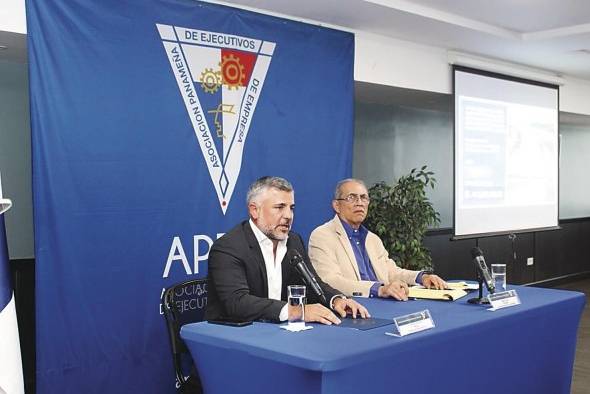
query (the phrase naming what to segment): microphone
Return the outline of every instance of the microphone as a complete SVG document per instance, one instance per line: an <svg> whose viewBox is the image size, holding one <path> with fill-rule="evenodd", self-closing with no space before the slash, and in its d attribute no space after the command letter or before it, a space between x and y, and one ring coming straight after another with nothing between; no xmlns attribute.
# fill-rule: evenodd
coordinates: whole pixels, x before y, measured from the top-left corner
<svg viewBox="0 0 590 394"><path fill-rule="evenodd" d="M299 252L294 249L292 249L287 252L289 264L296 269L308 287L310 287L313 291L320 299L324 303L322 304L327 304L327 300L324 293L317 280L314 274L310 271L305 263L303 258Z"/></svg>
<svg viewBox="0 0 590 394"><path fill-rule="evenodd" d="M493 294L495 291L495 285L493 280L488 270L487 265L484 258L483 253L480 248L476 247L471 249L471 253L473 261L476 266L478 274L484 281L489 293Z"/></svg>

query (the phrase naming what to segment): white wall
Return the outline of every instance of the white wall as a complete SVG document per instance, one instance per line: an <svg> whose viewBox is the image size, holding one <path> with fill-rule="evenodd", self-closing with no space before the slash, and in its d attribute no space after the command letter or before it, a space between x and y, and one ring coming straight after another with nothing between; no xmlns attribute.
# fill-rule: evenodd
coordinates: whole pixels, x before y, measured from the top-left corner
<svg viewBox="0 0 590 394"><path fill-rule="evenodd" d="M25 2L25 0L0 0L0 31L14 32L15 33L26 34Z"/></svg>
<svg viewBox="0 0 590 394"><path fill-rule="evenodd" d="M355 43L355 80L384 85L452 94L452 74L448 59L447 50L438 48L361 32L357 32ZM563 77L564 83L560 88L560 111L590 115L590 81L571 78ZM526 79L528 70L514 64L513 69L522 70ZM531 74L530 79L536 79Z"/></svg>
<svg viewBox="0 0 590 394"><path fill-rule="evenodd" d="M561 111L587 115L590 115L590 81L582 80L571 78L566 78L566 84L560 88L560 107Z"/></svg>
<svg viewBox="0 0 590 394"><path fill-rule="evenodd" d="M447 62L447 51L441 48L431 47L371 34L356 32L355 37L355 80L377 84L444 93L452 92L450 67Z"/></svg>

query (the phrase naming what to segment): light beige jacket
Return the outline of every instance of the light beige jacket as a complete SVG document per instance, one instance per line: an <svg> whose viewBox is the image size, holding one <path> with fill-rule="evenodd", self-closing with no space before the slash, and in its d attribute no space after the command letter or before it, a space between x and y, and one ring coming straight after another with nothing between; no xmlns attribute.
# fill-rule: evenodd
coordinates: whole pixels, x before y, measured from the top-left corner
<svg viewBox="0 0 590 394"><path fill-rule="evenodd" d="M357 263L350 241L337 214L333 219L315 229L312 233L309 240L309 256L314 267L321 279L328 284L348 296L358 293L364 297L368 297L372 286L374 282L361 280ZM403 269L397 266L393 260L389 258L388 253L379 237L375 234L369 231L365 243L365 247L378 281L387 284L394 280L399 280L411 285L416 284L415 280L419 272Z"/></svg>

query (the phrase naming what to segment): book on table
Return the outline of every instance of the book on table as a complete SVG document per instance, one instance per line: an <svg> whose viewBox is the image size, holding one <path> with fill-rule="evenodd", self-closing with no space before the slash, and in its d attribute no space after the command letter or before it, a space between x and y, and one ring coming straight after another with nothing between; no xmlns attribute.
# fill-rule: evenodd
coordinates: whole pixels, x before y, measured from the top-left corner
<svg viewBox="0 0 590 394"><path fill-rule="evenodd" d="M444 289L440 290L432 289L428 289L421 286L414 286L409 288L409 293L408 297L413 298L434 300L453 301L463 297L468 293L461 289Z"/></svg>

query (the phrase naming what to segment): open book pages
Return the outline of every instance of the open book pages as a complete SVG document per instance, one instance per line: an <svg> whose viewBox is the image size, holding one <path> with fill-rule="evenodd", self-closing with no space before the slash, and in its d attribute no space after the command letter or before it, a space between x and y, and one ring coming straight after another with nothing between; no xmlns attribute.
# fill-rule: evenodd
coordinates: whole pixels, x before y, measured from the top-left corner
<svg viewBox="0 0 590 394"><path fill-rule="evenodd" d="M409 298L414 298L453 301L467 295L466 291L459 289L446 289L442 290L428 289L422 287L414 286L409 288Z"/></svg>

